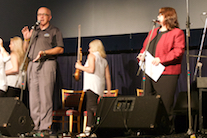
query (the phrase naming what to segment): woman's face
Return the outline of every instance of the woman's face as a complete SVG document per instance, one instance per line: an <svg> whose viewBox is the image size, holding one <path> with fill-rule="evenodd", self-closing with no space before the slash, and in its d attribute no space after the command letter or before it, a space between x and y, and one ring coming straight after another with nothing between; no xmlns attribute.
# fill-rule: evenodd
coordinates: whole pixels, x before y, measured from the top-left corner
<svg viewBox="0 0 207 138"><path fill-rule="evenodd" d="M89 53L93 52L91 50L91 46L89 44L89 50L88 48Z"/></svg>
<svg viewBox="0 0 207 138"><path fill-rule="evenodd" d="M14 47L14 45L12 41L10 41L10 46L9 44L10 50L11 51L13 51Z"/></svg>
<svg viewBox="0 0 207 138"><path fill-rule="evenodd" d="M165 18L163 14L161 13L159 13L157 17L158 21L159 21L160 25L163 25Z"/></svg>

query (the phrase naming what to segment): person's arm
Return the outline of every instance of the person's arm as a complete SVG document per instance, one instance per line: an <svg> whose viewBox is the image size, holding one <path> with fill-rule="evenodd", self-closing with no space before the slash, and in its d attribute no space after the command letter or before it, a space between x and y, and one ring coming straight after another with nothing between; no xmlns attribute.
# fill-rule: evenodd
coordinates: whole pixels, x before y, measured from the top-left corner
<svg viewBox="0 0 207 138"><path fill-rule="evenodd" d="M165 47L165 49L169 49L170 47L170 51L169 52L165 51L165 53L163 52L164 53L159 53L159 55L160 63L161 63L166 66L168 65L172 65L173 64L178 60L182 59L182 57L185 51L185 36L183 31L179 29L175 29L171 31L170 30L168 37L165 38L168 40L168 41L164 43L163 41L163 43ZM164 33L163 35L165 35ZM159 50L157 51L159 52Z"/></svg>
<svg viewBox="0 0 207 138"><path fill-rule="evenodd" d="M111 88L111 78L109 69L109 65L108 64L105 70L105 76L106 80L107 90L108 91L107 94L110 94Z"/></svg>
<svg viewBox="0 0 207 138"><path fill-rule="evenodd" d="M23 35L24 39L23 45L23 49L26 53L27 47L28 49L30 39L33 31L33 29L30 30L30 32L28 26L25 26L21 31Z"/></svg>
<svg viewBox="0 0 207 138"><path fill-rule="evenodd" d="M26 52L29 45L29 40L24 40L23 43L23 48L24 52Z"/></svg>
<svg viewBox="0 0 207 138"><path fill-rule="evenodd" d="M9 54L5 49L4 47L1 47L1 53L4 59L5 58L9 56Z"/></svg>
<svg viewBox="0 0 207 138"><path fill-rule="evenodd" d="M60 47L57 46L57 47L47 50L43 51L39 51L38 55L37 56L33 61L34 62L41 58L42 56L51 55L55 55L62 54L64 52L64 48Z"/></svg>
<svg viewBox="0 0 207 138"><path fill-rule="evenodd" d="M9 56L9 54L5 49L3 46L3 41L0 37L0 50L3 57L4 58Z"/></svg>
<svg viewBox="0 0 207 138"><path fill-rule="evenodd" d="M44 51L40 50L42 51L39 51L36 57L33 61L34 62L41 58L42 57L48 55L55 55L62 54L64 51L64 45L63 41L62 34L58 28L56 31L56 35L53 37L55 37L56 45L52 45L51 49L48 49Z"/></svg>
<svg viewBox="0 0 207 138"><path fill-rule="evenodd" d="M91 54L89 54L87 60L88 58L88 66L87 67L83 66L80 62L76 62L75 67L76 68L81 70L85 72L92 73L94 73L95 69L95 55Z"/></svg>
<svg viewBox="0 0 207 138"><path fill-rule="evenodd" d="M19 68L17 56L13 53L10 54L11 58L12 68L8 70L5 71L6 75L14 75L19 73Z"/></svg>

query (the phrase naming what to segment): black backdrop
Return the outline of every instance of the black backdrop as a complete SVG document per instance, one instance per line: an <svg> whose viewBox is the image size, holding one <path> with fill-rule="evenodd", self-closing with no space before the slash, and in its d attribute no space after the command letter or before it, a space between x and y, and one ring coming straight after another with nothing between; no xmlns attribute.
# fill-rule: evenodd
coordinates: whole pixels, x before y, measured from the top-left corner
<svg viewBox="0 0 207 138"><path fill-rule="evenodd" d="M138 34L130 34L109 36L89 37L85 37L81 38L82 42L83 54L84 54L83 59L83 63L84 65L87 55L88 43L94 39L98 39L102 40L103 44L104 44L110 69L112 84L112 89L119 89L119 95L136 95L136 88L142 88L142 72L138 77L136 74L139 67L136 58L137 55L142 46L142 44L147 34L148 33L140 33ZM61 88L71 89L78 90L82 89L82 76L80 81L75 81L73 77L75 70L74 66L76 61L76 56L75 52L77 47L77 38L68 38L63 40L65 45L64 53L57 58L58 64L57 82L54 94L55 97L54 102L54 107L58 108L61 103L59 99L60 99L60 92ZM191 29L190 46L190 55L197 55L202 35L203 29ZM177 96L179 92L183 91L187 91L187 83L186 60L186 51L182 62L182 72L179 77L177 89L175 97ZM196 83L192 81L196 62L197 58L195 57L190 57L191 90L196 90ZM202 77L207 76L206 67L206 58L201 58L201 62L203 63L202 72ZM204 45L202 55L207 55L207 52L205 48L207 44L204 40Z"/></svg>
<svg viewBox="0 0 207 138"><path fill-rule="evenodd" d="M138 77L136 74L139 67L137 62L136 57L140 50L145 37L146 37L147 33L142 33L140 34L132 34L109 36L89 37L81 38L82 42L83 54L83 64L85 63L86 57L88 53L87 51L89 42L96 38L102 40L106 50L107 54L107 60L109 64L112 84L112 89L119 89L119 95L136 95L136 88L142 88L142 72ZM55 87L54 96L54 109L61 108L61 89L63 88L68 89L81 90L83 85L82 80L82 75L80 81L74 81L73 74L75 71L76 54L75 53L77 46L77 38L65 38L64 41L65 46L64 50L64 54L58 56L57 61L58 65L57 72L57 81ZM190 44L190 55L197 55L199 50L202 33L202 29L195 29L191 31ZM182 72L179 77L178 84L175 96L175 101L179 92L183 91L187 91L187 83L186 60L186 51L182 62ZM197 90L196 86L196 82L192 82L193 78L194 70L197 58L191 56L190 59L191 90ZM201 58L201 62L203 63L202 72L202 77L207 77L207 58ZM24 93L24 97L23 101L28 108L29 106L28 92L27 89ZM207 55L207 51L206 47L207 43L205 40L204 45L202 55ZM6 48L8 51L8 42L6 42ZM207 105L204 101L203 106L207 106Z"/></svg>
<svg viewBox="0 0 207 138"><path fill-rule="evenodd" d="M136 75L138 68L138 63L136 59L137 53L122 53L118 54L109 54L107 55L107 59L109 64L111 76L112 85L112 89L119 89L119 94L122 95L136 95L136 90L137 88L141 88L142 80L142 74L141 72L139 76ZM75 81L73 77L73 73L75 72L75 68L74 67L76 60L76 56L59 56L57 60L58 62L58 67L59 67L57 80L56 89L54 94L57 95L54 97L59 97L60 95L60 89L62 88L78 90L82 89L82 75L80 80L79 81ZM182 91L187 91L187 82L186 61L186 55L183 56L182 67L182 72L179 77L176 95L175 94L176 97L178 93ZM191 56L190 61L191 85L191 90L196 90L195 84L196 83L192 81L193 79L194 70L197 58L192 58ZM201 58L201 62L203 63L202 72L202 77L203 77L207 76L207 72L205 71L207 67L206 62L207 64L207 59L203 58ZM190 50L190 55L194 55L198 54L198 50ZM204 54L202 55L207 55L207 51L205 48L202 53ZM85 62L86 56L83 56L83 63Z"/></svg>

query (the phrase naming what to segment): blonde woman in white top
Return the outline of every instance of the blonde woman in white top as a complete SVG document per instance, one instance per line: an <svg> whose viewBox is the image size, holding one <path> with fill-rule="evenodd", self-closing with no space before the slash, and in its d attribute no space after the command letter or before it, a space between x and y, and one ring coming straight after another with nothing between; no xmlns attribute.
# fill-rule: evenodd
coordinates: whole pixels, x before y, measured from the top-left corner
<svg viewBox="0 0 207 138"><path fill-rule="evenodd" d="M5 62L9 59L8 56L8 55L5 50L3 46L3 41L0 37L0 97L5 97L6 95L7 87L8 89L7 84L5 70Z"/></svg>
<svg viewBox="0 0 207 138"><path fill-rule="evenodd" d="M96 39L89 43L89 50L88 48L89 54L86 61L86 62L84 66L78 61L75 65L76 68L80 70L84 71L83 89L86 93L87 100L86 105L87 114L88 118L87 126L85 132L80 134L81 137L90 135L91 128L95 122L94 117L94 113L96 113L97 107L97 101L100 96L103 96L103 94L105 87L105 82L106 82L108 93L110 93L111 87L111 79L109 70L109 66L106 59L106 54L104 48L104 47L101 41Z"/></svg>
<svg viewBox="0 0 207 138"><path fill-rule="evenodd" d="M6 54L9 58L10 59L6 61L5 68L6 77L7 81L8 89L6 95L8 97L19 97L20 95L21 90L20 87L21 82L18 81L21 76L19 76L19 69L23 61L24 55L25 54L23 50L23 42L21 38L19 37L14 37L10 39L10 46L9 44L10 50L10 54L5 50L4 49L4 54Z"/></svg>

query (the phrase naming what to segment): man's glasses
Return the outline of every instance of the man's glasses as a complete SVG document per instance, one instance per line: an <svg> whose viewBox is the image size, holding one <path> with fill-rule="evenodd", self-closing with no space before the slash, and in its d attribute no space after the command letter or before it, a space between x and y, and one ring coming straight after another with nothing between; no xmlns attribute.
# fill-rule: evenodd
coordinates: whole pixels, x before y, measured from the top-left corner
<svg viewBox="0 0 207 138"><path fill-rule="evenodd" d="M38 13L37 16L49 16L49 14L43 13Z"/></svg>

